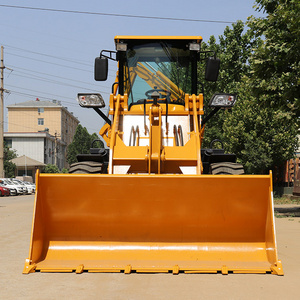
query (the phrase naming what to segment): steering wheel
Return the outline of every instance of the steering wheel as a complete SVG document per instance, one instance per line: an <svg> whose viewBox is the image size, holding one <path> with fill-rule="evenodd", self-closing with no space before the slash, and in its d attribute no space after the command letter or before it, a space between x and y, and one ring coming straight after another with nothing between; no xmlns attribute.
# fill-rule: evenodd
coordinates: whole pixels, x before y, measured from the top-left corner
<svg viewBox="0 0 300 300"><path fill-rule="evenodd" d="M170 97L171 93L167 90L163 89L150 89L152 90L148 90L145 94L149 100L150 98L151 100L151 94L154 92L158 92L161 98L162 95L159 93L163 93L167 94L165 96L165 98Z"/></svg>

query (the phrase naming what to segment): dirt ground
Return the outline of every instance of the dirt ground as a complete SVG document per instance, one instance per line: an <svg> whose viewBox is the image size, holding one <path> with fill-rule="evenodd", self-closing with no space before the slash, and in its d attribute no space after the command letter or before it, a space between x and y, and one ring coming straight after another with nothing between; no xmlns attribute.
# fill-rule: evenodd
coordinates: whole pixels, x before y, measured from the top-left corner
<svg viewBox="0 0 300 300"><path fill-rule="evenodd" d="M283 264L284 276L250 274L231 274L227 275L215 274L132 274L128 275L116 273L85 273L81 274L67 273L35 273L27 275L22 274L25 260L28 256L34 196L6 197L0 198L0 299L63 299L67 298L78 299L214 299L218 298L229 299L299 299L300 267L300 218L296 216L276 218L276 227L279 259L281 259Z"/></svg>

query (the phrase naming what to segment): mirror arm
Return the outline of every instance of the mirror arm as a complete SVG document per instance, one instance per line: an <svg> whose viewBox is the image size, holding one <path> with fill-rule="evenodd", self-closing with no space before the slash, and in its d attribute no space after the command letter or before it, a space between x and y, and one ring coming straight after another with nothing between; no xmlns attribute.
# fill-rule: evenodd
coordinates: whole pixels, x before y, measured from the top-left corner
<svg viewBox="0 0 300 300"><path fill-rule="evenodd" d="M104 120L104 121L110 125L111 127L111 120L98 108L96 107L92 108L97 112L97 114L101 116Z"/></svg>
<svg viewBox="0 0 300 300"><path fill-rule="evenodd" d="M100 58L104 57L105 58L115 61L117 61L117 57L114 57L113 58L113 54L115 54L115 56L117 56L117 52L116 51L106 50L102 50L100 53ZM110 55L105 54L103 53L107 53Z"/></svg>
<svg viewBox="0 0 300 300"><path fill-rule="evenodd" d="M215 107L203 120L201 124L201 126L204 126L206 122L210 120L221 108L222 107Z"/></svg>

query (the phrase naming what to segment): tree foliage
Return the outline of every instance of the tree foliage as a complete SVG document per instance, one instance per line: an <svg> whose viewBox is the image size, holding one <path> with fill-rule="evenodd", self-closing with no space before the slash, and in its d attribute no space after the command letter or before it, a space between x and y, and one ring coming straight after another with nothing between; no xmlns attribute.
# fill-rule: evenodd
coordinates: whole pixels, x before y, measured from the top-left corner
<svg viewBox="0 0 300 300"><path fill-rule="evenodd" d="M62 168L61 173L68 173L68 169L64 168Z"/></svg>
<svg viewBox="0 0 300 300"><path fill-rule="evenodd" d="M296 142L297 128L295 121L293 124L294 113L283 111L279 109L270 107L261 107L259 101L252 95L252 90L248 90L250 86L248 82L242 82L238 90L242 92L242 95L231 113L227 112L225 118L223 129L224 129L224 137L228 151L237 154L239 162L243 164L247 173L260 173L264 174L280 165L286 160L290 159L294 155Z"/></svg>
<svg viewBox="0 0 300 300"><path fill-rule="evenodd" d="M60 173L60 170L59 169L56 165L52 164L47 164L42 171L42 173Z"/></svg>
<svg viewBox="0 0 300 300"><path fill-rule="evenodd" d="M228 26L224 29L224 34L219 37L219 42L218 44L214 36L211 36L207 44L203 43L202 50L212 50L216 52L221 61L220 72L217 82L207 83L205 85L206 108L210 98L211 98L213 94L218 92L225 93L236 93L239 86L244 76L249 76L250 72L250 66L248 62L250 57L252 48L256 46L256 40L253 40L253 36L249 31L245 31L245 26L242 21L238 21L234 24L232 24L232 29ZM219 113L207 123L205 137L204 145L206 148L213 139L223 139L224 111L219 111ZM206 114L208 114L211 110L207 109Z"/></svg>
<svg viewBox="0 0 300 300"><path fill-rule="evenodd" d="M83 127L79 124L76 129L73 139L72 143L68 146L67 151L67 161L70 165L73 163L77 162L76 156L79 154L88 154L91 147L92 142L97 139L99 139L99 136L95 133L94 133L90 135L85 127ZM99 147L101 148L105 146L104 145L102 141L99 142L95 142L93 146L94 148Z"/></svg>
<svg viewBox="0 0 300 300"><path fill-rule="evenodd" d="M300 81L299 77L300 63L300 4L299 0L256 0L256 9L264 11L268 16L261 18L250 17L248 24L254 36L263 39L262 43L255 49L251 60L252 74L252 85L253 93L260 97L261 104L266 107L279 108L284 111L293 111L298 119L299 123L300 111Z"/></svg>
<svg viewBox="0 0 300 300"><path fill-rule="evenodd" d="M16 177L15 176L16 165L13 162L9 161L17 157L16 152L15 150L10 150L6 145L4 148L4 169L5 177L10 178Z"/></svg>
<svg viewBox="0 0 300 300"><path fill-rule="evenodd" d="M299 98L300 93L299 86L299 16L299 1L273 0L257 0L257 9L266 11L266 17L262 18L249 17L248 28L240 21L226 28L223 35L219 37L219 44L213 36L206 45L204 44L203 50L211 49L216 51L221 60L221 67L218 82L207 84L205 89L207 101L214 92L238 93L238 100L236 106L230 111L224 110L206 124L206 147L212 139L217 138L223 140L226 151L235 153L240 161L245 167L247 173L265 173L269 170L281 165L286 160L292 158L297 146L297 135L299 127L299 115L300 111Z"/></svg>

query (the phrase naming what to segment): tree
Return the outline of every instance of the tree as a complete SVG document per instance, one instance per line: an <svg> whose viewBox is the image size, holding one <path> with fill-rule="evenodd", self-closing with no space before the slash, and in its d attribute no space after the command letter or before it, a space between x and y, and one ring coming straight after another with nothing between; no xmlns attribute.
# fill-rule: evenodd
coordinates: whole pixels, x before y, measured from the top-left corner
<svg viewBox="0 0 300 300"><path fill-rule="evenodd" d="M277 108L287 112L291 111L295 113L299 126L300 108L300 80L299 76L300 64L300 20L299 16L300 12L300 4L299 0L256 0L256 10L263 11L267 14L265 18L260 18L250 17L248 24L254 36L263 40L259 46L255 49L251 60L252 74L252 87L253 91L260 99L261 106L266 107Z"/></svg>
<svg viewBox="0 0 300 300"><path fill-rule="evenodd" d="M98 141L93 144L93 148L104 148L104 143L102 141ZM99 140L99 136L95 133L94 132L91 136L91 143L95 140Z"/></svg>
<svg viewBox="0 0 300 300"><path fill-rule="evenodd" d="M47 164L44 168L42 172L43 173L60 173L60 172L59 168L56 165L52 164Z"/></svg>
<svg viewBox="0 0 300 300"><path fill-rule="evenodd" d="M219 37L219 43L217 43L215 37L211 36L207 44L203 42L202 50L210 50L215 51L221 62L219 78L217 82L213 83L209 82L205 84L206 114L207 114L211 111L207 107L208 102L214 93L220 92L221 93L237 93L237 90L244 76L249 76L251 69L249 63L249 59L251 54L252 48L256 46L257 41L253 39L253 35L250 31L245 31L245 25L242 21L238 21L232 25L232 27L227 26L224 31L224 34ZM210 142L215 139L223 140L224 111L219 111L219 113L212 118L206 125L206 130L205 135L204 146L208 147ZM204 69L202 65L200 69Z"/></svg>
<svg viewBox="0 0 300 300"><path fill-rule="evenodd" d="M61 170L61 173L68 173L68 169L64 168Z"/></svg>
<svg viewBox="0 0 300 300"><path fill-rule="evenodd" d="M70 166L73 163L77 162L76 156L79 154L88 154L91 147L92 140L99 139L98 135L94 132L91 136L85 127L83 127L79 124L76 129L75 134L73 138L73 142L68 146L67 153L67 160ZM93 147L104 147L104 145L102 141L100 142L94 143Z"/></svg>
<svg viewBox="0 0 300 300"><path fill-rule="evenodd" d="M4 148L4 169L5 177L10 178L15 177L15 174L16 166L13 162L9 161L17 157L16 152L15 150L10 150L6 145Z"/></svg>
<svg viewBox="0 0 300 300"><path fill-rule="evenodd" d="M267 36L268 41L263 41L260 34L274 31L266 25L264 31L260 30L255 31L254 27L265 22L251 17L249 22L252 22L251 28L245 31L243 23L238 22L230 28L227 26L217 45L215 38L211 37L208 45L204 45L203 50L210 49L216 50L221 60L220 76L217 83L209 83L206 89L206 95L207 101L214 92L238 93L238 100L236 105L231 111L223 110L206 124L206 147L212 139L217 138L223 140L226 152L232 152L236 154L239 162L243 164L247 173L267 173L269 169L274 169L288 159L293 157L297 144L297 117L300 111L298 98L300 93L295 91L299 89L298 79L299 64L298 53L294 53L293 59L289 60L282 53L271 58L271 52L264 48L271 43L273 51L279 47L280 41ZM293 51L299 40L295 35L289 43L289 49ZM286 69L293 73L282 74L284 67L283 63L291 66ZM287 1L263 1L257 0L258 3L282 3ZM290 83L285 81L286 76L291 79ZM294 7L296 6L295 1L291 1ZM267 15L267 20L273 19ZM295 15L291 14L292 20ZM276 9L276 4L272 9ZM284 63L280 60L284 58Z"/></svg>
<svg viewBox="0 0 300 300"><path fill-rule="evenodd" d="M253 95L249 79L246 79L240 86L239 91L241 91L241 97L234 108L231 113L227 112L225 118L223 129L228 152L237 153L238 161L244 165L246 173L257 173L266 174L270 170L274 170L287 160L293 157L297 143L295 137L297 134L297 124L293 122L294 116L293 112L289 112L283 111L277 108L267 107L260 107L260 103Z"/></svg>

